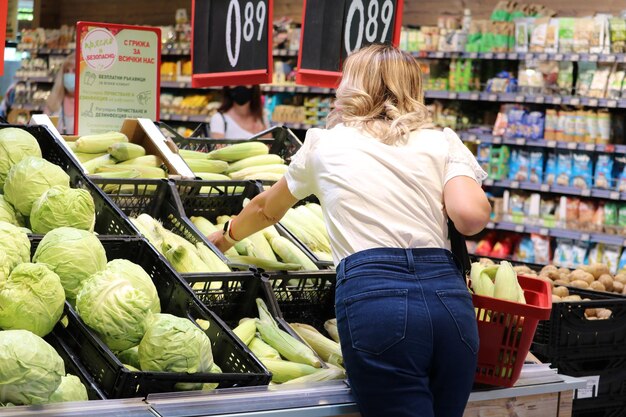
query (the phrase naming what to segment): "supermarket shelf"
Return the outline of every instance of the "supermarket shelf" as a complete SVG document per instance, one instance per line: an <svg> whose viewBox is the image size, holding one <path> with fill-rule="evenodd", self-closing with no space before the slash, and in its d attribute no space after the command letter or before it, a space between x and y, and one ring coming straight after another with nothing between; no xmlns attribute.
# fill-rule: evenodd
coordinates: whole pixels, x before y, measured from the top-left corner
<svg viewBox="0 0 626 417"><path fill-rule="evenodd" d="M73 48L24 48L18 47L18 51L27 52L32 54L45 55L68 55L76 50Z"/></svg>
<svg viewBox="0 0 626 417"><path fill-rule="evenodd" d="M169 114L161 114L161 121L189 122L200 123L206 122L206 123L210 122L211 116L203 115L191 115Z"/></svg>
<svg viewBox="0 0 626 417"><path fill-rule="evenodd" d="M459 132L461 139L468 142L475 142L498 145L499 144L514 146L528 146L540 148L563 149L593 152L615 153L622 154L626 154L626 145L612 144L600 144L573 142L569 142L550 140L533 140L522 138L505 138L487 133Z"/></svg>
<svg viewBox="0 0 626 417"><path fill-rule="evenodd" d="M30 82L51 83L55 82L54 81L54 77L50 76L40 76L36 77L26 76L15 76L14 79L15 81Z"/></svg>
<svg viewBox="0 0 626 417"><path fill-rule="evenodd" d="M512 52L489 52L485 53L471 52L445 52L438 51L434 52L411 52L416 58L431 59L466 58L471 59L494 60L530 60L534 59L543 61L547 60L562 61L610 62L614 62L621 63L626 62L626 54L601 54L579 53L554 53Z"/></svg>
<svg viewBox="0 0 626 417"><path fill-rule="evenodd" d="M295 85L262 85L261 89L263 93L295 93L316 94L331 95L335 93L335 89L329 88L312 87Z"/></svg>
<svg viewBox="0 0 626 417"><path fill-rule="evenodd" d="M307 130L313 128L322 128L325 126L323 125L317 125L302 123L293 123L275 122L271 122L272 125L281 126L294 130Z"/></svg>
<svg viewBox="0 0 626 417"><path fill-rule="evenodd" d="M277 49L273 49L273 55L276 57L285 57L296 58L298 55L298 50Z"/></svg>
<svg viewBox="0 0 626 417"><path fill-rule="evenodd" d="M531 225L527 225L511 222L501 221L503 222L489 222L484 229L493 230L509 231L517 233L529 233L558 238L563 238L592 243L601 243L611 245L626 246L626 239L622 236L610 234L587 232L556 228L552 228L541 226Z"/></svg>
<svg viewBox="0 0 626 417"><path fill-rule="evenodd" d="M167 56L190 56L192 51L188 48L163 48L162 51L162 55Z"/></svg>
<svg viewBox="0 0 626 417"><path fill-rule="evenodd" d="M21 109L31 111L41 112L43 111L45 106L41 105L36 105L25 103L27 104L15 104L11 105L12 110L13 109Z"/></svg>
<svg viewBox="0 0 626 417"><path fill-rule="evenodd" d="M582 189L575 187L543 184L530 182L506 180L495 181L487 178L482 184L487 187L502 188L535 192L551 193L563 195L588 197L619 201L626 200L626 193L621 193L617 191L593 188L589 189Z"/></svg>

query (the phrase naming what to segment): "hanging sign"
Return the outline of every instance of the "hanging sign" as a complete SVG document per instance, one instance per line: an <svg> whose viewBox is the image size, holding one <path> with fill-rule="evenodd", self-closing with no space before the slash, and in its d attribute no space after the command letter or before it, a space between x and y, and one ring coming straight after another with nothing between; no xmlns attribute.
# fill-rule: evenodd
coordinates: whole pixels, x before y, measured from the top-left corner
<svg viewBox="0 0 626 417"><path fill-rule="evenodd" d="M301 35L298 62L297 83L305 85L324 87L337 87L340 77L343 63L348 56L362 47L375 43L387 43L398 46L401 32L403 0L304 0Z"/></svg>
<svg viewBox="0 0 626 417"><path fill-rule="evenodd" d="M192 69L192 87L222 86L270 83L272 79L273 58L272 31L273 0L194 0L192 12Z"/></svg>
<svg viewBox="0 0 626 417"><path fill-rule="evenodd" d="M77 29L75 124L74 134L81 135L119 131L125 118L147 118L153 120L159 120L161 37L160 28L86 22L78 22Z"/></svg>

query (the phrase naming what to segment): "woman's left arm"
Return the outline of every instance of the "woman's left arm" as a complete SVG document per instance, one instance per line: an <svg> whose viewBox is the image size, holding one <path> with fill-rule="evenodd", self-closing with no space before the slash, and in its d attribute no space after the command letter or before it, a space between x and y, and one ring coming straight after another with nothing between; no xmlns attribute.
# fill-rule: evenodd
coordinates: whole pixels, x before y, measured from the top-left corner
<svg viewBox="0 0 626 417"><path fill-rule="evenodd" d="M289 190L286 179L283 177L268 190L254 197L239 214L231 220L230 229L230 237L235 240L241 240L261 230L278 222L284 215L298 200ZM219 250L223 252L229 249L233 245L225 239L222 230L209 235L209 239Z"/></svg>

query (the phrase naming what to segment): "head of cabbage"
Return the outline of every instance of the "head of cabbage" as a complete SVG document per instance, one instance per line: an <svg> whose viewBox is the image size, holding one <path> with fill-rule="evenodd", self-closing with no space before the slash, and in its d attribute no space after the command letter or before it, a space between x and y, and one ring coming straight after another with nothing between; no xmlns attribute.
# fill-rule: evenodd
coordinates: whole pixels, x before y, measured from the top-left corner
<svg viewBox="0 0 626 417"><path fill-rule="evenodd" d="M75 299L82 284L86 280L92 275L105 269L107 265L107 259L105 250L97 236L90 232L70 227L60 227L47 233L39 244L33 257L33 262L44 263L59 276L67 298L71 300Z"/></svg>
<svg viewBox="0 0 626 417"><path fill-rule="evenodd" d="M6 262L10 271L17 265L25 262L29 262L30 258L30 251L31 245L27 234L20 228L6 222L0 221L0 251L3 251L7 257Z"/></svg>
<svg viewBox="0 0 626 417"><path fill-rule="evenodd" d="M5 128L0 130L0 189L3 188L5 180L10 169L24 158L28 156L32 156L42 158L41 150L35 137L25 130L18 128Z"/></svg>
<svg viewBox="0 0 626 417"><path fill-rule="evenodd" d="M82 189L75 189L64 186L53 186L42 194L33 204L30 214L30 222L33 233L44 234L56 228L66 226L84 230L93 231L95 223L95 206L93 198L88 190Z"/></svg>
<svg viewBox="0 0 626 417"><path fill-rule="evenodd" d="M78 377L70 374L62 377L61 383L59 386L49 398L50 403L78 401L85 401L89 400L86 388Z"/></svg>
<svg viewBox="0 0 626 417"><path fill-rule="evenodd" d="M63 360L54 349L44 340L31 332L24 330L9 330L0 332L0 402L22 405L46 403L51 395L57 390L65 373L65 368Z"/></svg>
<svg viewBox="0 0 626 417"><path fill-rule="evenodd" d="M65 301L65 294L59 277L44 264L23 263L15 267L7 279L0 282L0 328L7 330L15 330L19 329L28 330L39 336L43 337L51 331L62 315Z"/></svg>
<svg viewBox="0 0 626 417"><path fill-rule="evenodd" d="M17 212L11 204L7 202L3 195L0 195L0 220L14 225L19 227L24 226L24 219L21 213Z"/></svg>
<svg viewBox="0 0 626 417"><path fill-rule="evenodd" d="M76 308L79 315L88 326L95 330L112 351L122 351L137 345L145 333L145 319L152 313L159 313L160 305L156 289L149 276L140 267L129 262L123 264L116 262L104 270L93 275L84 282L78 293L76 301Z"/></svg>
<svg viewBox="0 0 626 417"><path fill-rule="evenodd" d="M148 317L145 334L140 342L138 350L141 369L145 371L180 372L186 373L209 372L213 364L213 358L210 338L203 331L190 320L186 318L181 318L168 314L155 314Z"/></svg>
<svg viewBox="0 0 626 417"><path fill-rule="evenodd" d="M63 185L69 188L69 176L65 173L61 167L38 157L26 157L16 164L9 171L4 186L4 193L6 200L16 208L22 215L27 216L31 214L32 207L34 203L42 194L55 185Z"/></svg>

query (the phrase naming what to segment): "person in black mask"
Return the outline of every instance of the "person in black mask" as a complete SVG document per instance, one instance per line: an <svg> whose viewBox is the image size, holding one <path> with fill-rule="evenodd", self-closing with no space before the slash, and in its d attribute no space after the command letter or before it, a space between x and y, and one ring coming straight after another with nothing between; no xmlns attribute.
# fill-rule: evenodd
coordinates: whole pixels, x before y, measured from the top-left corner
<svg viewBox="0 0 626 417"><path fill-rule="evenodd" d="M261 92L259 85L246 85L244 86L236 86L224 87L222 102L218 111L211 119L210 123L211 137L217 139L225 138L228 139L246 139L266 129L268 124L263 115L263 107L261 99Z"/></svg>

